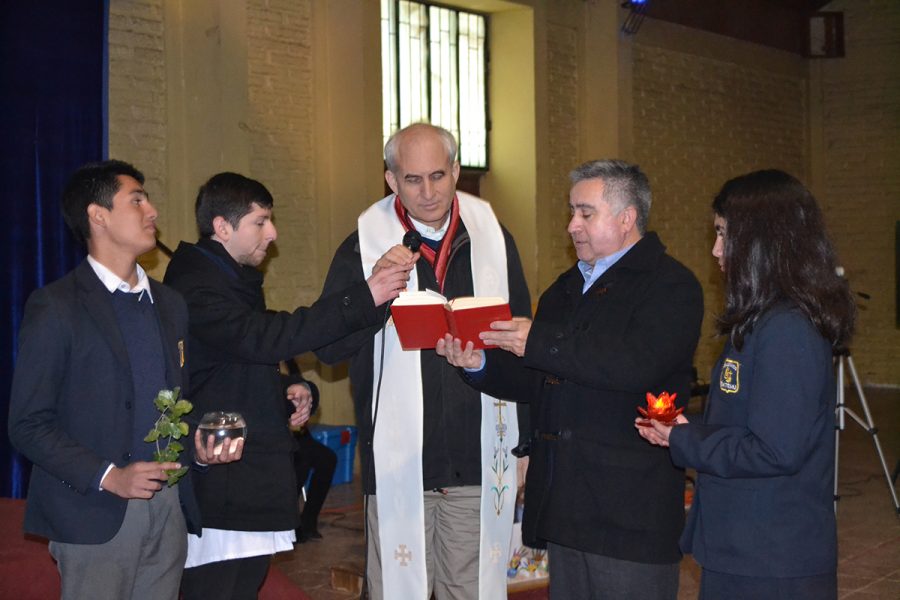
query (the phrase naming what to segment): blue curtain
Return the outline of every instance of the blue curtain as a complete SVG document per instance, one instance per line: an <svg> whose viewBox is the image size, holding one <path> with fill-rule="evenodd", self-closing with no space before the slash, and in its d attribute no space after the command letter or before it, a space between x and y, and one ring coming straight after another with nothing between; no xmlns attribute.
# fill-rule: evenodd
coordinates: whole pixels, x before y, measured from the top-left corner
<svg viewBox="0 0 900 600"><path fill-rule="evenodd" d="M0 378L0 414L4 415L0 449L2 465L0 496L25 497L30 466L10 445L7 433L9 396L17 342L17 333L26 300L31 291L62 276L80 262L85 252L71 237L61 217L60 202L62 189L69 175L80 165L104 158L106 134L106 34L107 4L101 0L19 0L0 3L0 152L0 203L10 218L0 239L2 250L2 314L0 318L2 341Z"/></svg>

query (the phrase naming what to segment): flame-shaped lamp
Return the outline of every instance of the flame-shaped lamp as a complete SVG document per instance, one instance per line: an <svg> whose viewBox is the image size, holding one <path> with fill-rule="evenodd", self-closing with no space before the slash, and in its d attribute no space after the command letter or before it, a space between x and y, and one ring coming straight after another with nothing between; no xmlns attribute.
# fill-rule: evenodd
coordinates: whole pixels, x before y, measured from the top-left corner
<svg viewBox="0 0 900 600"><path fill-rule="evenodd" d="M667 424L673 422L677 416L683 412L683 408L676 408L674 402L678 394L670 395L664 391L657 397L649 392L646 393L647 405L647 410L642 407L637 407L638 412L645 418L649 420L655 420ZM649 422L645 424L649 427Z"/></svg>

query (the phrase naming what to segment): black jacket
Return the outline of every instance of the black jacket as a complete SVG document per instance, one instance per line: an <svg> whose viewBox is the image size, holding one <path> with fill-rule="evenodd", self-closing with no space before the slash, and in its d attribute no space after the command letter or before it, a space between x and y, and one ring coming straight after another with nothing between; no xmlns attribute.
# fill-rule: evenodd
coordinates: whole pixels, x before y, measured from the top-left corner
<svg viewBox="0 0 900 600"><path fill-rule="evenodd" d="M216 410L241 412L247 423L248 430L242 460L215 467L196 478L197 495L202 509L204 527L252 531L285 530L296 527L297 500L292 463L294 440L288 426L289 411L285 399L279 363L375 323L378 316L369 290L364 281L322 298L311 307L288 312L267 311L262 289L263 276L257 269L237 264L220 243L203 239L196 244L180 243L165 274L165 282L181 292L188 304L191 384L187 397L195 404L194 415Z"/></svg>
<svg viewBox="0 0 900 600"><path fill-rule="evenodd" d="M681 406L688 400L692 375L692 358L698 340L703 311L701 287L692 272L668 255L655 233L648 233L582 295L583 276L576 266L567 271L542 295L522 360L508 353L488 357L485 374L477 385L492 393L534 402L531 457L527 476L523 533L526 542L549 541L587 552L635 562L665 564L679 561L678 537L683 525L684 472L673 466L666 449L649 445L633 428L638 406L646 406L645 393L676 392Z"/></svg>
<svg viewBox="0 0 900 600"><path fill-rule="evenodd" d="M432 350L422 350L421 355L424 406L423 441L423 481L425 489L481 484L480 430L481 424L480 394L468 385L460 373ZM351 359L350 370L360 443L361 465L366 493L375 493L374 471L370 468L372 429L372 395L374 336L383 322L383 317L378 324L316 351L316 355L327 364ZM469 235L461 222L453 241L443 293L448 298L473 295ZM359 250L358 232L353 232L341 245L336 252L323 288L323 296L364 279ZM513 316L530 316L530 298L515 243L507 231L503 229L506 247L510 305ZM433 270L424 257L416 264L419 289L439 289Z"/></svg>

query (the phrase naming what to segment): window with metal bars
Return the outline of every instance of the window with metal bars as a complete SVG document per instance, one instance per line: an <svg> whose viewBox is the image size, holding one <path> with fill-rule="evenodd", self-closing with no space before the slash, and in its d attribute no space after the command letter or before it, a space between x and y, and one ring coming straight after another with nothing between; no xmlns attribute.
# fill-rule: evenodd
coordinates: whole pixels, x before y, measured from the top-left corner
<svg viewBox="0 0 900 600"><path fill-rule="evenodd" d="M383 134L385 143L393 132L412 123L424 121L443 127L453 133L459 143L459 160L462 168L487 169L487 134L488 124L486 86L487 68L487 24L485 16L427 3L404 0L381 0L383 100Z"/></svg>

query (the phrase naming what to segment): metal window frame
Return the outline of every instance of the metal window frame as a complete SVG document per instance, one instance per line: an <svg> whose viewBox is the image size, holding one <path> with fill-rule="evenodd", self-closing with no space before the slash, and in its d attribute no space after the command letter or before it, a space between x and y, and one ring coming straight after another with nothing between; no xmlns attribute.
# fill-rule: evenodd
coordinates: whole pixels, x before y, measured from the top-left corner
<svg viewBox="0 0 900 600"><path fill-rule="evenodd" d="M454 55L455 66L457 74L457 96L459 97L460 78L459 73L459 30L458 21L460 13L475 15L484 19L484 103L483 107L485 140L485 166L467 166L460 160L460 169L474 173L484 173L490 169L490 134L491 128L489 88L490 64L490 23L489 14L475 11L463 10L458 7L441 3L419 0L405 0L428 8L432 7L446 9L456 14L457 22L457 51ZM399 68L400 42L399 27L394 20L396 34L393 41L396 60L393 66L396 74L394 89L394 96L397 101L393 118L401 128L400 111L401 100ZM430 10L429 15L429 26L425 30L427 55L425 61L427 65L426 90L429 120L431 118L432 96L431 73L431 49ZM461 139L463 131L461 113L461 97L456 108L456 120ZM399 4L401 0L388 0L393 6L394 19L399 19ZM458 158L462 158L462 140L457 138Z"/></svg>

